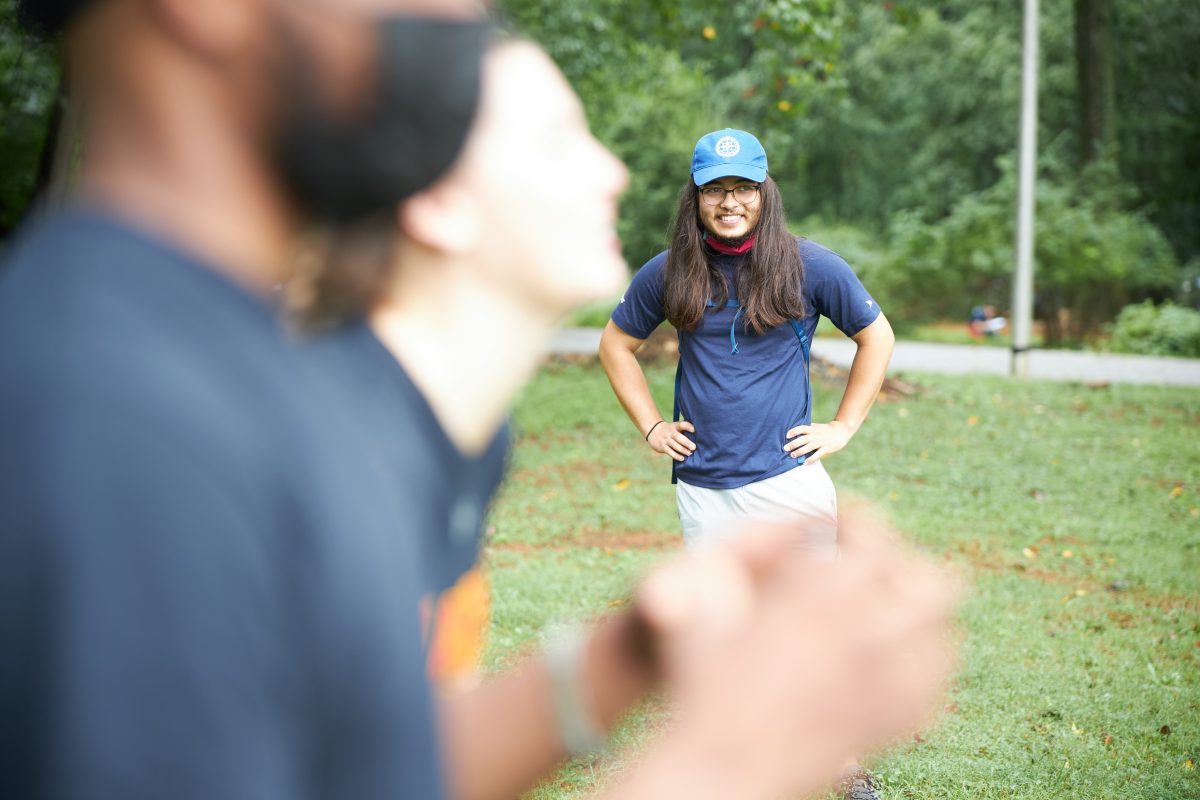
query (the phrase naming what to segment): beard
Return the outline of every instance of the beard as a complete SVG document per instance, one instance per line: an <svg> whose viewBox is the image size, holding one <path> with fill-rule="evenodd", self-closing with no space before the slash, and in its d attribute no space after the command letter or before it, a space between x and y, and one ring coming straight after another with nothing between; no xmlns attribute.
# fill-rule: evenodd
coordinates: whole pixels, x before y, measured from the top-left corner
<svg viewBox="0 0 1200 800"><path fill-rule="evenodd" d="M706 235L713 240L725 245L732 247L739 247L756 235L756 229L752 229L745 234L741 236L731 238L720 236L706 229Z"/></svg>

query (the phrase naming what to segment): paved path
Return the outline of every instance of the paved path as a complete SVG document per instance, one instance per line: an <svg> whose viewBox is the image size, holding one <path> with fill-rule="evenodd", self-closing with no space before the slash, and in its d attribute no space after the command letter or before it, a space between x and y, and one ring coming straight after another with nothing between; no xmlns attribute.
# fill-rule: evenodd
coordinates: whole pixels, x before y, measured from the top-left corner
<svg viewBox="0 0 1200 800"><path fill-rule="evenodd" d="M1174 385L1200 387L1200 360L1063 351L1034 350L1030 354L1030 374L1032 378L1081 382L1106 381L1124 383ZM1000 347L942 344L902 341L897 343L890 367L891 372L929 372L953 374L980 374L1009 375L1011 354L1008 349ZM549 349L551 353L583 355L596 353L601 333L599 329L560 329ZM848 367L855 351L853 343L846 339L817 337L813 345L813 353L841 367Z"/></svg>

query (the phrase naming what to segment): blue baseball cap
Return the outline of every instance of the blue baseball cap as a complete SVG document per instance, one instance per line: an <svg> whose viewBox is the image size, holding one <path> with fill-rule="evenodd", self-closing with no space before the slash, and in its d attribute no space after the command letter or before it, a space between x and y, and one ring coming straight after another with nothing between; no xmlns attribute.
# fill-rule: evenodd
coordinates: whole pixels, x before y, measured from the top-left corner
<svg viewBox="0 0 1200 800"><path fill-rule="evenodd" d="M732 176L744 178L761 183L767 176L767 157L764 149L756 137L744 131L727 128L706 134L697 142L692 159L691 174L695 184L699 186L720 178Z"/></svg>

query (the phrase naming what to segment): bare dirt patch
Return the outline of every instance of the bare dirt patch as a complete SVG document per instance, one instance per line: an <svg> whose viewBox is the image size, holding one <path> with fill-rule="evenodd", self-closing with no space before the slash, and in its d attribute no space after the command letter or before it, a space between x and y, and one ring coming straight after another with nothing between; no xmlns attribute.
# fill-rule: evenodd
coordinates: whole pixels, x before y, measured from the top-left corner
<svg viewBox="0 0 1200 800"><path fill-rule="evenodd" d="M540 542L511 541L489 542L487 546L491 551L528 555L547 552L563 552L576 549L596 549L610 552L633 551L668 551L682 548L682 538L676 533L645 530L603 530L585 526L576 533Z"/></svg>
<svg viewBox="0 0 1200 800"><path fill-rule="evenodd" d="M576 459L560 464L546 464L535 467L513 470L507 477L508 482L518 485L527 485L541 488L551 486L569 486L581 482L597 482L616 481L620 471L596 460L586 459Z"/></svg>

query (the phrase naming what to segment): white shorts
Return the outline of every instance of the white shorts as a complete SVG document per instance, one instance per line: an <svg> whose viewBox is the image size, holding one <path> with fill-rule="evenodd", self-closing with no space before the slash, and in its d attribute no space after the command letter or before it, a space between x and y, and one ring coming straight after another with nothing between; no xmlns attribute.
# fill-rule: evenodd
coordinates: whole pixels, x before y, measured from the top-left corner
<svg viewBox="0 0 1200 800"><path fill-rule="evenodd" d="M686 548L690 550L735 535L753 521L800 522L806 531L804 547L820 557L833 559L837 552L837 505L836 490L822 462L798 466L776 476L732 489L709 489L677 481L677 506Z"/></svg>

